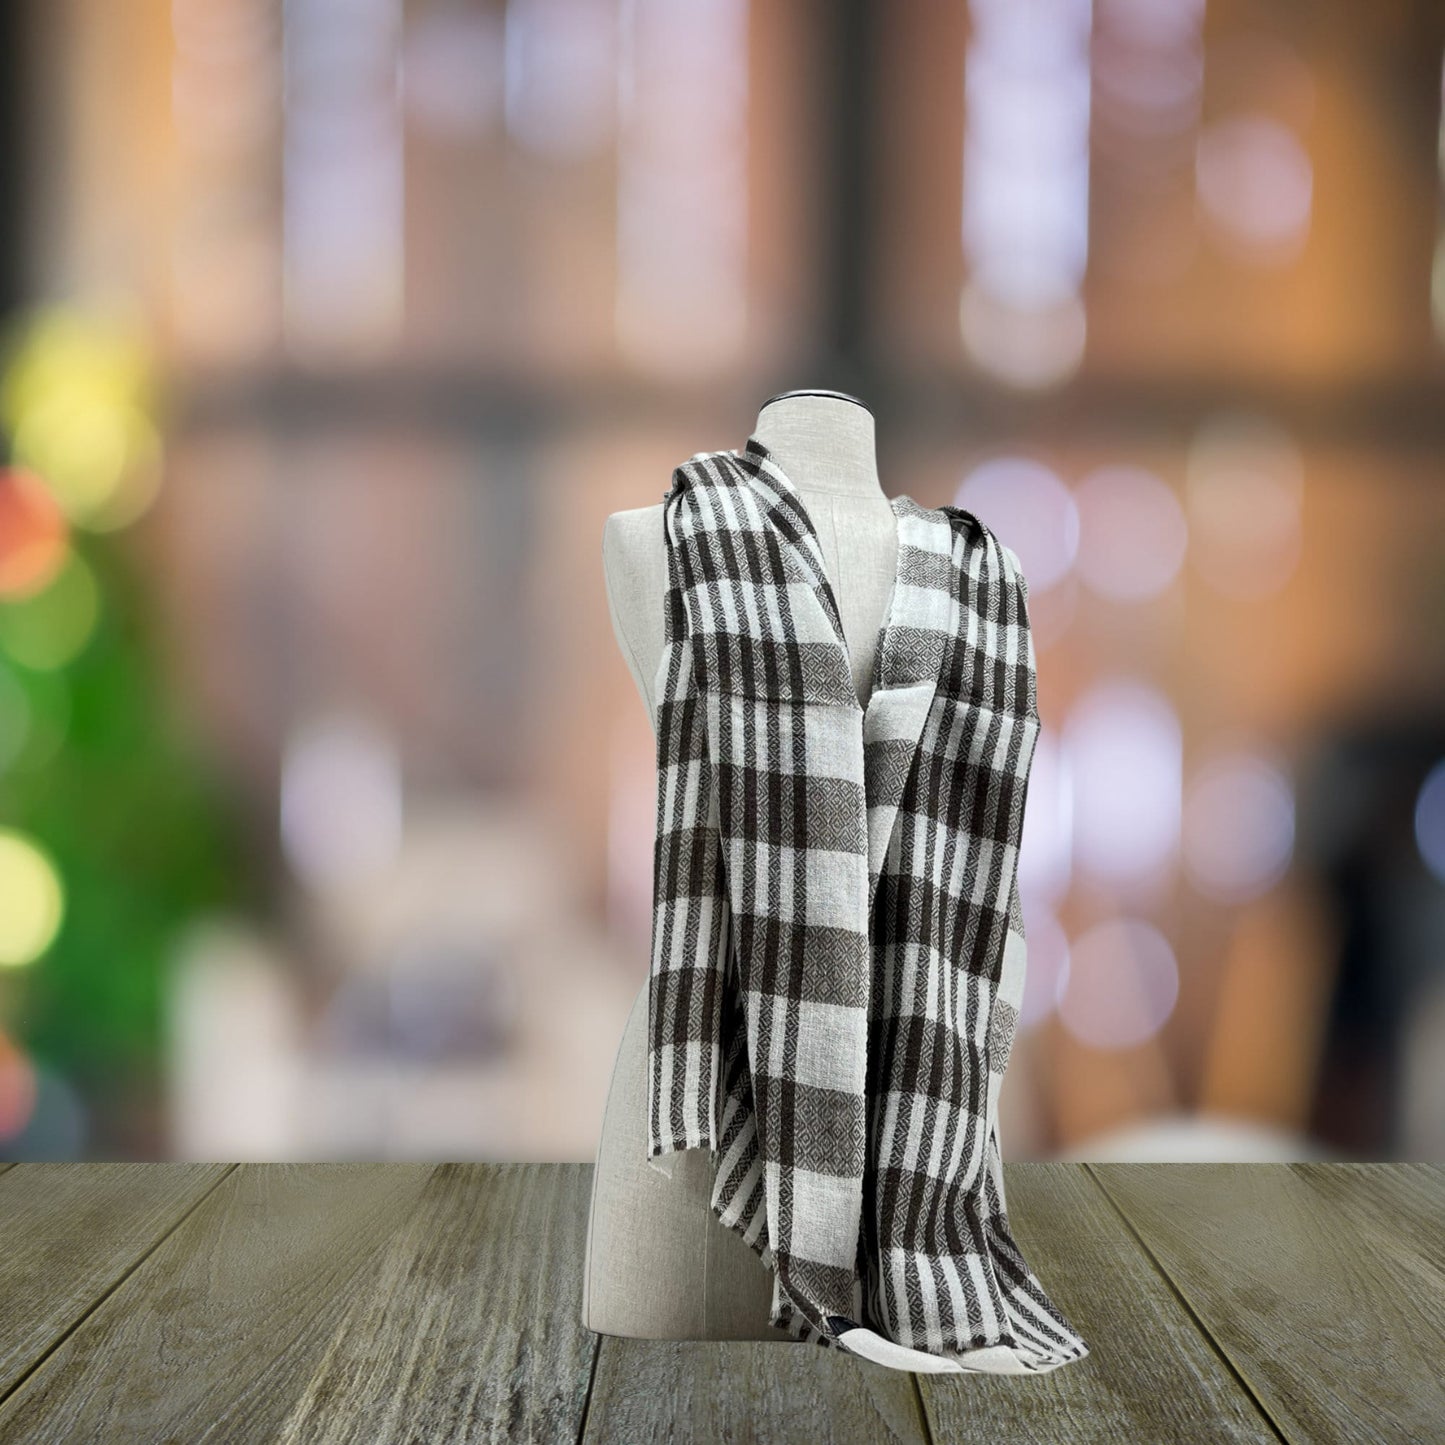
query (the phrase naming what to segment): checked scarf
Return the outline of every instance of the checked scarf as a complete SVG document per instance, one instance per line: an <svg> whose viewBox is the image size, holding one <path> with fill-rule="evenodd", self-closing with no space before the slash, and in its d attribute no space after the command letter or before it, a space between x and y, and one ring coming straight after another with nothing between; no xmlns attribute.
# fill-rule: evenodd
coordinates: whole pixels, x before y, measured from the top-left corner
<svg viewBox="0 0 1445 1445"><path fill-rule="evenodd" d="M898 561L866 705L859 704L836 599L804 500L763 443L751 436L743 450L699 453L675 469L663 509L669 571L663 653L657 673L657 820L649 1007L648 1158L705 1146L714 1162L712 1212L742 1235L774 1273L771 1322L793 1336L911 1371L1041 1372L1083 1357L1088 1347L1046 1295L1009 1231L997 1131L997 1096L1019 1017L1026 951L1015 876L1028 773L1039 724L1025 582L1015 557L968 511L895 497Z"/></svg>

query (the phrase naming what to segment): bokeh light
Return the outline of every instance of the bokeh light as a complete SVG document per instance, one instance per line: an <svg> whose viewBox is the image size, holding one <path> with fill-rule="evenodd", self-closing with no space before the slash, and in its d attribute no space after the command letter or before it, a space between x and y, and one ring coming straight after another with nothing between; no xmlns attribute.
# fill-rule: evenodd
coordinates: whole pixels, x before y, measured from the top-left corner
<svg viewBox="0 0 1445 1445"><path fill-rule="evenodd" d="M1308 233L1312 207L1313 170L1308 153L1292 130L1267 114L1234 116L1217 122L1205 129L1199 139L1196 166L1197 191L1201 206L1220 236L1243 258L1271 263L1287 261L1296 256Z"/></svg>
<svg viewBox="0 0 1445 1445"><path fill-rule="evenodd" d="M14 432L15 454L44 476L70 518L91 530L112 530L133 521L153 499L159 480L159 443L154 427L137 408L111 399L83 394L56 397L24 413Z"/></svg>
<svg viewBox="0 0 1445 1445"><path fill-rule="evenodd" d="M344 885L370 877L394 861L400 847L402 824L402 792L398 758L392 741L367 718L343 713L315 720L298 730L287 743L283 764L281 796L281 831L286 855L299 876L317 887Z"/></svg>
<svg viewBox="0 0 1445 1445"><path fill-rule="evenodd" d="M1184 864L1193 885L1204 895L1226 904L1238 904L1263 894L1278 881L1289 864L1294 844L1295 811L1293 790L1282 768L1257 755L1240 751L1218 755L1203 764L1191 778L1184 804L1182 841Z"/></svg>
<svg viewBox="0 0 1445 1445"><path fill-rule="evenodd" d="M617 85L617 17L626 8L595 4L590 0L510 0L505 9L504 75L506 131L525 149L553 161L576 161L610 149L613 142Z"/></svg>
<svg viewBox="0 0 1445 1445"><path fill-rule="evenodd" d="M0 966L18 966L31 963L49 948L59 929L64 912L63 893L59 876L51 860L33 840L12 829L0 829Z"/></svg>
<svg viewBox="0 0 1445 1445"><path fill-rule="evenodd" d="M36 670L53 670L66 666L80 654L94 633L100 614L100 592L88 564L72 553L55 579L44 589L33 596L0 605L0 647L14 660Z"/></svg>
<svg viewBox="0 0 1445 1445"><path fill-rule="evenodd" d="M966 350L978 365L1014 387L1035 388L1057 384L1077 369L1085 350L1086 320L1081 290L1088 252L1091 7L1087 0L1048 0L1029 6L974 0L970 7L973 22L966 54L962 240L969 275L960 297L960 329Z"/></svg>
<svg viewBox="0 0 1445 1445"><path fill-rule="evenodd" d="M1081 1043L1104 1051L1135 1047L1156 1035L1171 1015L1178 997L1179 982L1176 958L1167 940L1154 925L1139 918L1123 917L1103 921L1075 940L1070 950L1068 979L1058 1005L1063 1026Z"/></svg>
<svg viewBox="0 0 1445 1445"><path fill-rule="evenodd" d="M1179 717L1168 699L1154 687L1135 679L1118 678L1095 685L1074 704L1065 723L1063 739L1073 790L1075 857L1080 868L1098 880L1118 886L1153 887L1163 879L1177 855L1182 801L1182 737Z"/></svg>
<svg viewBox="0 0 1445 1445"><path fill-rule="evenodd" d="M1161 5L1155 0L1101 0L1096 6L1096 23L1105 42L1094 60L1095 109L1100 112L1107 105L1111 122L1136 140L1148 143L1188 132L1198 117L1204 57L1199 33L1205 9L1204 0L1179 0Z"/></svg>
<svg viewBox="0 0 1445 1445"><path fill-rule="evenodd" d="M74 1085L54 1069L33 1064L33 1098L28 1117L17 1133L5 1141L7 1155L27 1161L72 1160L83 1158L91 1132L90 1111Z"/></svg>
<svg viewBox="0 0 1445 1445"><path fill-rule="evenodd" d="M1026 905L1034 900L1057 903L1068 890L1072 869L1073 827L1073 795L1068 760L1052 727L1041 726L1036 740L1028 784L1018 866L1018 884Z"/></svg>
<svg viewBox="0 0 1445 1445"><path fill-rule="evenodd" d="M1022 1032L1039 1026L1054 1012L1067 986L1070 974L1070 951L1067 935L1056 917L1046 906L1025 901L1023 910L1027 949L1024 992L1020 1012L1019 1026Z"/></svg>
<svg viewBox="0 0 1445 1445"><path fill-rule="evenodd" d="M960 296L959 319L961 335L969 356L981 367L1019 389L1040 389L1062 382L1077 370L1083 359L1087 335L1087 317L1081 298L1075 294L1025 307L1015 306L995 295L976 277L966 283Z"/></svg>
<svg viewBox="0 0 1445 1445"><path fill-rule="evenodd" d="M1445 907L1444 548L1439 387L1445 331L1445 37L1378 6L1334 14L1193 0L969 0L962 7L770 7L742 1L160 0L138 24L117 5L13 7L14 118L32 153L6 195L0 343L0 824L48 857L64 914L46 951L0 974L0 1120L24 1147L67 1149L86 1093L98 1156L225 1158L230 1131L311 1156L583 1157L596 1145L617 1038L646 972L655 737L628 679L655 638L603 604L615 553L604 519L656 500L680 456L741 441L765 397L838 384L873 410L888 489L966 508L1012 549L1027 580L1041 714L1016 867L1027 945L1011 1149L1054 1158L1090 1129L1157 1109L1240 1108L1358 1157L1445 1155L1445 1089L1409 1060L1445 1058L1430 949ZM218 978L157 1028L177 939L227 919L250 950L197 945ZM1148 1037L1173 979L1182 992L1148 1057L1110 1060L1074 1043ZM518 1027L468 1033L464 1013L502 1020L514 985ZM168 1054L183 1061L164 1099L148 1090Z"/></svg>
<svg viewBox="0 0 1445 1445"><path fill-rule="evenodd" d="M64 671L40 672L13 667L0 647L0 772L31 774L43 769L55 758L65 741L70 728L72 707L71 696Z"/></svg>
<svg viewBox="0 0 1445 1445"><path fill-rule="evenodd" d="M1424 864L1438 880L1445 884L1445 759L1433 767L1427 775L1418 793L1414 813L1414 829L1418 848Z"/></svg>
<svg viewBox="0 0 1445 1445"><path fill-rule="evenodd" d="M973 513L1016 553L1028 583L1031 599L1061 582L1075 561L1079 543L1079 518L1073 495L1054 471L1040 461L1020 456L997 456L971 469L956 491L955 504Z"/></svg>
<svg viewBox="0 0 1445 1445"><path fill-rule="evenodd" d="M1076 491L1080 522L1079 571L1089 587L1101 595L1120 601L1142 601L1159 595L1175 579L1181 567L1187 543L1187 525L1176 495L1152 472L1133 466L1109 466L1094 470L1082 480Z"/></svg>
<svg viewBox="0 0 1445 1445"><path fill-rule="evenodd" d="M0 468L0 599L27 596L49 584L65 560L68 542L68 526L63 511L38 476L21 468Z"/></svg>
<svg viewBox="0 0 1445 1445"><path fill-rule="evenodd" d="M37 1097L37 1080L32 1062L16 1042L0 1029L0 1143L10 1140L26 1128L33 1116Z"/></svg>
<svg viewBox="0 0 1445 1445"><path fill-rule="evenodd" d="M53 306L35 311L16 333L0 393L0 415L11 427L52 397L65 394L137 397L144 394L149 382L144 351L135 334L120 323L106 323L93 316Z"/></svg>
<svg viewBox="0 0 1445 1445"><path fill-rule="evenodd" d="M39 475L72 522L92 530L110 530L133 522L153 500L160 478L160 442L147 410L151 388L146 353L137 335L118 322L107 323L60 309L38 312L20 332L0 393L0 421L9 428L15 459Z"/></svg>
<svg viewBox="0 0 1445 1445"><path fill-rule="evenodd" d="M284 327L288 349L312 364L376 357L395 342L402 323L405 265L404 150L397 57L403 21L401 0L293 0L282 8L283 137L281 151L281 236ZM335 44L335 28L344 13L346 42Z"/></svg>

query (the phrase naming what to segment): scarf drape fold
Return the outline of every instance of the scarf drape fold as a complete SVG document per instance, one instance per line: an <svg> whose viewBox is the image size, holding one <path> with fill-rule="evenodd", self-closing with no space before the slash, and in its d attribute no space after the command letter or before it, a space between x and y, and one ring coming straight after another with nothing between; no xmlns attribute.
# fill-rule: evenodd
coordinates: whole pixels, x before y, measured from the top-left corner
<svg viewBox="0 0 1445 1445"><path fill-rule="evenodd" d="M859 704L838 607L805 501L765 445L752 436L741 451L699 453L675 469L663 512L668 568L664 646L657 673L657 821L649 1010L648 1157L706 1147L715 1161L711 1209L774 1270L771 1322L797 1337L912 1371L1040 1372L1083 1357L1088 1349L1027 1266L1008 1226L997 1132L997 1095L1017 1025L1026 953L1016 877L1027 777L1039 726L1025 582L1015 557L968 511L891 498L898 534L897 565L866 704Z"/></svg>

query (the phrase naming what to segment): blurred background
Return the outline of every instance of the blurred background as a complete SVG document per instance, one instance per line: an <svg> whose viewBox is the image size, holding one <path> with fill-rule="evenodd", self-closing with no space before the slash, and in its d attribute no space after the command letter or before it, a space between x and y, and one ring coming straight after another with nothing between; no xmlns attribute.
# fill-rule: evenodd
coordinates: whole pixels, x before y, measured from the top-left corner
<svg viewBox="0 0 1445 1445"><path fill-rule="evenodd" d="M4 1158L591 1158L617 1043L649 958L655 742L608 621L600 549L607 514L660 501L680 460L745 442L765 398L784 387L836 386L873 406L884 489L974 510L1019 553L1030 581L1043 719L1020 864L1030 947L1027 1004L1002 1103L1006 1157L1445 1158L1445 132L1441 132L1445 10L1430 0L979 0L959 5L686 0L16 0L0 8L0 1147Z"/></svg>

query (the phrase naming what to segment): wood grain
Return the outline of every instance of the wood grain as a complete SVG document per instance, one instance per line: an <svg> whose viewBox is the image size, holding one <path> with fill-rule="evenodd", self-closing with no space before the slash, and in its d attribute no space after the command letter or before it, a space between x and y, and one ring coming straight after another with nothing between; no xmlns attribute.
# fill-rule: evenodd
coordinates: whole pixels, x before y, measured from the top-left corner
<svg viewBox="0 0 1445 1445"><path fill-rule="evenodd" d="M840 1445L875 1445L882 1441L915 1442L927 1439L913 1377L818 1347L794 1342L683 1343L604 1337L586 1419L585 1443L678 1442L836 1442Z"/></svg>
<svg viewBox="0 0 1445 1445"><path fill-rule="evenodd" d="M581 1285L591 1165L448 1166L437 1168L408 1219L376 1262L368 1288L336 1331L331 1347L278 1434L282 1441L333 1442L575 1441L582 1418L598 1338L581 1326Z"/></svg>
<svg viewBox="0 0 1445 1445"><path fill-rule="evenodd" d="M5 1166L0 1184L0 1386L2 1401L51 1346L127 1274L228 1171L225 1164L46 1163Z"/></svg>
<svg viewBox="0 0 1445 1445"><path fill-rule="evenodd" d="M919 1376L920 1389L935 1440L1071 1442L1278 1442L1274 1430L1186 1311L1095 1184L1078 1166L1009 1164L1005 1168L1008 1214L1022 1251L1049 1294L1091 1348L1087 1358L1035 1377Z"/></svg>
<svg viewBox="0 0 1445 1445"><path fill-rule="evenodd" d="M1091 1165L1095 1174L1289 1440L1313 1442L1388 1442L1441 1440L1445 1430L1445 1172L1427 1165Z"/></svg>
<svg viewBox="0 0 1445 1445"><path fill-rule="evenodd" d="M433 1169L425 1165L244 1165L232 1171L49 1355L0 1408L0 1441L30 1444L85 1441L275 1441L292 1404L304 1394L356 1300L371 1291L380 1250L414 1212Z"/></svg>
<svg viewBox="0 0 1445 1445"><path fill-rule="evenodd" d="M0 1442L143 1441L287 1442L821 1440L1149 1441L1422 1441L1440 1438L1445 1409L1445 1171L1423 1166L1008 1166L1010 1219L1031 1265L1092 1348L1086 1360L1039 1377L909 1377L839 1353L792 1343L682 1343L595 1337L579 1323L589 1165L118 1165L22 1164L0 1174Z"/></svg>

